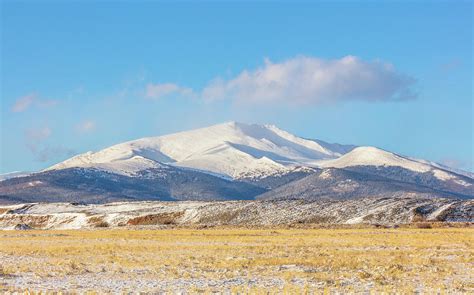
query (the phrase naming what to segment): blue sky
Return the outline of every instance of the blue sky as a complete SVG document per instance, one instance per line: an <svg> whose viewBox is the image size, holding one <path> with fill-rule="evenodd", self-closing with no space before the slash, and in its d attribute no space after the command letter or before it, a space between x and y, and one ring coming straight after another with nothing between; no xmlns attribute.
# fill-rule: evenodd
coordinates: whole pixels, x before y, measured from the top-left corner
<svg viewBox="0 0 474 295"><path fill-rule="evenodd" d="M203 2L197 3L187 2L85 1L81 2L9 1L1 1L1 172L38 170L79 153L146 136L155 136L227 121L240 121L250 123L271 123L300 136L334 142L376 146L405 155L431 160L473 171L473 116L472 75L473 5L469 2L347 2Z"/></svg>

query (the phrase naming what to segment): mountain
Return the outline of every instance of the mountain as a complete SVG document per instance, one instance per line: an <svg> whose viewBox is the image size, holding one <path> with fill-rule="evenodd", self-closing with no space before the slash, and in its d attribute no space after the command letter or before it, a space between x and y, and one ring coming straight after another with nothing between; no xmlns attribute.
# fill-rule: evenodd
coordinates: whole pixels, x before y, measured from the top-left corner
<svg viewBox="0 0 474 295"><path fill-rule="evenodd" d="M202 200L251 199L267 190L247 183L228 180L205 173L163 165L161 168L153 168L142 171L135 177L112 173L92 168L69 168L57 170L50 170L18 178L14 178L0 182L0 203L53 202L105 203L116 201L157 200L167 201L190 200Z"/></svg>
<svg viewBox="0 0 474 295"><path fill-rule="evenodd" d="M344 168L358 166L372 166L399 167L419 173L431 172L435 177L441 180L455 179L458 174L465 176L473 176L468 173L461 174L457 171L451 170L447 167L442 168L442 166L427 161L408 158L374 147L358 147L336 159L323 162L320 166L325 167ZM462 184L461 179L458 184Z"/></svg>
<svg viewBox="0 0 474 295"><path fill-rule="evenodd" d="M29 172L15 171L14 172L4 173L5 174L0 174L0 181L18 177L27 176L32 173Z"/></svg>
<svg viewBox="0 0 474 295"><path fill-rule="evenodd" d="M235 179L242 178L249 178L288 173L302 166L314 166L315 161L338 158L345 152L350 151L354 146L347 145L331 144L321 141L305 139L291 134L272 125L261 125L230 122L204 128L157 137L144 138L115 145L97 152L90 152L79 155L51 167L46 170L54 170L75 167L94 167L110 172L133 176L139 171L151 168L157 168L163 163L210 172Z"/></svg>
<svg viewBox="0 0 474 295"><path fill-rule="evenodd" d="M410 197L437 198L469 199L474 197L472 194L464 194L455 190L446 190L435 185L431 186L422 185L413 181L406 181L400 180L395 177L389 178L372 173L351 170L331 168L326 168L303 178L278 187L257 197L258 199L267 200L282 200L297 199L308 200L331 199L336 200L365 198L368 197L387 198Z"/></svg>
<svg viewBox="0 0 474 295"><path fill-rule="evenodd" d="M332 144L319 140L302 138L280 129L273 125L261 125L230 122L204 128L156 137L143 138L115 145L96 152L89 152L78 155L39 172L0 181L0 202L7 203L51 201L102 203L121 200L241 200L260 198L265 199L348 199L378 196L391 197L413 196L469 199L474 197L474 181L471 173L452 169L429 161L410 158L374 147L359 147L352 145Z"/></svg>
<svg viewBox="0 0 474 295"><path fill-rule="evenodd" d="M339 168L365 174L377 175L385 178L391 180L414 184L420 186L435 189L439 191L454 192L460 195L469 196L474 196L474 182L470 174L466 172L462 173L437 164L422 160L413 159L399 155L373 147L357 147L350 152L336 159L323 162L320 167L328 167Z"/></svg>

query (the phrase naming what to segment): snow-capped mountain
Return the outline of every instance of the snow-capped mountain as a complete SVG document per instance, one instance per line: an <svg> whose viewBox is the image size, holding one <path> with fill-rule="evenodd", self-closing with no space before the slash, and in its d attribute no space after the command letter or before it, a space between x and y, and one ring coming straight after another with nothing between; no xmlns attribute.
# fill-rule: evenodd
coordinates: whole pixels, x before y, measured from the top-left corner
<svg viewBox="0 0 474 295"><path fill-rule="evenodd" d="M302 138L271 125L260 125L231 122L194 130L156 137L143 138L115 145L96 152L80 154L43 171L0 181L0 202L14 203L23 202L77 202L100 203L123 200L236 200L261 198L268 199L286 199L299 198L314 200L319 198L348 199L371 197L384 197L389 198L411 196L474 199L474 179L470 173L456 170L424 160L418 160L373 147L333 144L318 140Z"/></svg>
<svg viewBox="0 0 474 295"><path fill-rule="evenodd" d="M321 167L325 167L342 168L358 166L372 166L395 167L399 167L416 172L421 173L431 172L436 178L443 180L452 180L457 181L462 184L462 180L458 180L458 176L455 174L460 174L464 176L469 176L469 173L461 173L450 170L447 166L443 169L441 165L437 165L424 160L418 160L398 155L375 147L363 146L354 149L350 152L336 159L325 161L320 164Z"/></svg>
<svg viewBox="0 0 474 295"><path fill-rule="evenodd" d="M322 168L330 167L339 168L358 166L370 166L399 167L420 173L431 172L437 178L441 180L457 180L459 173L428 161L412 159L374 147L358 147L351 145L332 144L319 140L306 139L296 136L273 125L263 125L229 122L204 128L156 137L143 138L115 145L97 152L89 152L74 157L51 167L45 170L53 170L76 167L92 167L119 174L131 176L142 170L160 168L164 164L170 164L174 166L194 169L236 179L263 177L286 174L305 167Z"/></svg>
<svg viewBox="0 0 474 295"><path fill-rule="evenodd" d="M204 128L157 137L144 138L119 144L94 153L90 152L79 155L51 167L46 170L79 167L95 167L111 172L126 175L133 175L140 171L152 168L157 168L164 163L176 166L211 172L236 179L241 177L264 176L287 173L296 169L301 166L315 166L317 161L336 158L355 147L348 145L330 144L326 142L301 138L271 125L261 125L231 122Z"/></svg>

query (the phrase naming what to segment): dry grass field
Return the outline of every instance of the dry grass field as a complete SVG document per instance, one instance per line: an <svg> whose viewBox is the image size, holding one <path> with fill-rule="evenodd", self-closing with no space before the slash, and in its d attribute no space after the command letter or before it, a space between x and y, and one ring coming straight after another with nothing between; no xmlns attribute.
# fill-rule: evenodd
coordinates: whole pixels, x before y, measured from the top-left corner
<svg viewBox="0 0 474 295"><path fill-rule="evenodd" d="M0 232L0 291L31 291L35 292L64 291L83 293L91 293L152 291L183 291L208 294L213 292L255 294L314 294L375 292L380 293L407 293L420 292L424 294L442 293L474 293L474 228L409 228L387 229L376 228L356 229L249 229L216 228L212 229L166 229L162 230L106 229L91 230L9 231Z"/></svg>

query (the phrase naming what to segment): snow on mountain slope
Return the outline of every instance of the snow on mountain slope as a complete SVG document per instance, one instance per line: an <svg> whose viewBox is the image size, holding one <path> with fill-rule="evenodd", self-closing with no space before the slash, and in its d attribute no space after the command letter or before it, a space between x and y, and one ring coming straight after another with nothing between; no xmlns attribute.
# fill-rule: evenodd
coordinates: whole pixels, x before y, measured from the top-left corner
<svg viewBox="0 0 474 295"><path fill-rule="evenodd" d="M13 178L27 176L31 174L30 172L16 171L12 172L6 173L3 174L0 174L0 181L1 181Z"/></svg>
<svg viewBox="0 0 474 295"><path fill-rule="evenodd" d="M95 167L116 173L131 175L139 171L158 166L162 163L172 164L181 167L192 168L238 178L242 175L269 175L291 171L294 167L312 163L318 160L333 159L341 156L341 150L350 150L352 146L333 145L325 142L305 139L295 136L272 125L261 125L230 122L204 128L157 137L144 138L119 144L94 153L90 152L74 157L47 169L62 169L72 167Z"/></svg>
<svg viewBox="0 0 474 295"><path fill-rule="evenodd" d="M366 165L385 166L400 166L416 172L425 172L430 170L429 165L423 164L383 150L375 147L364 146L362 147L358 147L337 159L326 161L321 164L322 167L327 167L342 168L350 166Z"/></svg>
<svg viewBox="0 0 474 295"><path fill-rule="evenodd" d="M457 177L457 175L446 169L440 169L441 165L432 165L430 162L422 160L418 160L405 157L374 147L366 146L358 147L336 159L324 161L320 162L320 166L326 168L330 167L335 168L341 168L357 166L390 166L401 167L418 173L432 172L435 177L441 180L452 180L459 184L466 186L470 185Z"/></svg>
<svg viewBox="0 0 474 295"><path fill-rule="evenodd" d="M223 145L211 150L197 158L192 158L178 162L174 165L182 167L191 167L202 170L208 170L217 173L231 176L235 178L240 178L241 175L249 171L254 175L265 174L263 175L286 171L288 168L264 156L260 158L256 158L231 146L230 144L225 144Z"/></svg>
<svg viewBox="0 0 474 295"><path fill-rule="evenodd" d="M368 166L401 167L419 173L431 172L438 180L455 182L460 185L469 186L464 177L472 178L472 174L466 172L461 173L438 164L423 160L412 159L373 147L359 147L348 145L332 144L317 140L304 139L271 125L246 124L234 122L229 122L213 126L156 137L149 137L118 144L96 152L88 152L74 157L45 170L78 167L92 167L128 176L134 176L140 171L153 168L160 168L163 164L202 171L236 179L253 179L281 175L295 171L299 167L329 167L340 168L358 166Z"/></svg>
<svg viewBox="0 0 474 295"><path fill-rule="evenodd" d="M458 169L450 167L445 165L430 161L421 159L408 158L410 159L438 168L442 170L446 170L464 176L474 179L474 173Z"/></svg>

